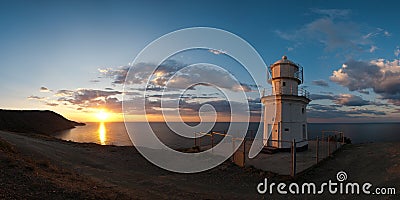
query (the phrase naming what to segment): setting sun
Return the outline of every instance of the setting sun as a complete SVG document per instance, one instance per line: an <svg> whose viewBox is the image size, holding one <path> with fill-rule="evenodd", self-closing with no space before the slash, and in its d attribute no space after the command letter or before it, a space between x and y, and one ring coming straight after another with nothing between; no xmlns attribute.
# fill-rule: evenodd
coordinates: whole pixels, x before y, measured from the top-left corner
<svg viewBox="0 0 400 200"><path fill-rule="evenodd" d="M102 110L100 110L96 115L99 120L102 121L106 121L108 119L109 115L106 111Z"/></svg>

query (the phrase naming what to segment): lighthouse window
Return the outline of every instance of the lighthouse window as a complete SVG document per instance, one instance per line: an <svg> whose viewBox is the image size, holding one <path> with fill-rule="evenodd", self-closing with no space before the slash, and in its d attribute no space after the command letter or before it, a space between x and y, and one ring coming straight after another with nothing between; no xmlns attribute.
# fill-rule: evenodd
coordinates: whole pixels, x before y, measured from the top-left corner
<svg viewBox="0 0 400 200"><path fill-rule="evenodd" d="M289 128L285 128L284 131L289 131Z"/></svg>
<svg viewBox="0 0 400 200"><path fill-rule="evenodd" d="M286 82L283 82L283 86L286 86Z"/></svg>
<svg viewBox="0 0 400 200"><path fill-rule="evenodd" d="M302 108L302 114L304 114L305 110L306 109Z"/></svg>

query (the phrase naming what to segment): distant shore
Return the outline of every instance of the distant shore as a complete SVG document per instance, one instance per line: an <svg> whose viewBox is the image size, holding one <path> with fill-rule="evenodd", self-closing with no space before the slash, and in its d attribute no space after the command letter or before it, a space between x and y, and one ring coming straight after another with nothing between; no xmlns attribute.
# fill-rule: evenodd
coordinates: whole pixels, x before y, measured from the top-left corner
<svg viewBox="0 0 400 200"><path fill-rule="evenodd" d="M262 199L266 197L257 193L256 186L267 177L270 182L310 182L321 183L330 180L335 180L337 171L346 171L350 181L370 182L377 186L391 186L400 189L400 143L379 143L347 145L333 156L294 178L279 175L251 168L241 168L228 161L213 169L205 172L193 174L179 174L166 171L153 165L140 155L134 147L103 146L89 143L77 143L64 141L51 137L0 131L0 159L2 174L0 192L0 198L9 198L18 197L25 198L44 197L60 199L69 198L129 199L194 199ZM307 196L308 199L338 199L352 199L356 198L365 199L365 197L351 195L345 196L327 195ZM286 199L289 197L275 194L272 199ZM388 196L374 196L374 199L387 199ZM14 171L18 174L14 177L9 174ZM304 198L303 196L288 196L292 197ZM23 183L24 187L16 186ZM31 181L24 181L27 177Z"/></svg>
<svg viewBox="0 0 400 200"><path fill-rule="evenodd" d="M73 121L67 119L61 115L49 110L6 110L0 109L0 130L27 133L38 133L42 134L51 135L59 131L75 128L77 126L83 126L86 124Z"/></svg>

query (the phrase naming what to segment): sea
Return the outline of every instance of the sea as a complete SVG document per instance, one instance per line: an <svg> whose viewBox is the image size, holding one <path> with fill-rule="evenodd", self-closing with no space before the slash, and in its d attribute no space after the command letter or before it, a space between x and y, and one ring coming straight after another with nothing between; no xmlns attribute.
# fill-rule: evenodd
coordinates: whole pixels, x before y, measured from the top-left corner
<svg viewBox="0 0 400 200"><path fill-rule="evenodd" d="M321 137L322 135L333 134L332 132L325 132L328 131L339 131L343 132L345 136L351 139L352 143L391 142L400 142L400 123L308 123L308 132L309 138ZM83 126L79 126L75 128L59 132L54 136L63 140L72 141L82 143L95 143L105 145L128 146L133 146L124 122L90 122ZM194 143L194 139L186 138L176 134L170 129L166 123L158 122L151 122L150 125L152 129L160 141L172 148L180 148L191 147ZM129 122L126 124L129 130L134 130L137 134L147 123L139 122ZM213 125L212 131L221 132L228 130L230 123L218 122ZM257 131L260 124L258 123L250 123L248 128L247 137L253 137ZM262 129L262 123L260 127ZM197 124L188 124L193 125Z"/></svg>

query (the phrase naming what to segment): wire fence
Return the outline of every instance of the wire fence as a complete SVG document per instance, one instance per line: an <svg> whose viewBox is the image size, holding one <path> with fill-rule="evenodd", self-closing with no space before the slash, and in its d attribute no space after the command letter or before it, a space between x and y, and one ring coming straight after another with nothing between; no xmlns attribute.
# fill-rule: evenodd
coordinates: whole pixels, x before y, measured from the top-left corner
<svg viewBox="0 0 400 200"><path fill-rule="evenodd" d="M294 176L298 173L312 166L329 157L347 142L344 132L333 130L324 130L319 133L317 137L310 139L298 141L294 140L290 141L278 140L256 139L255 136L256 131L250 131L247 133L245 138L239 138L229 135L224 132L195 133L194 146L201 151L209 150L210 148L212 153L218 153L213 149L217 144L226 145L227 148L231 148L235 152L230 159L234 163L241 167L250 166L267 171L275 172L275 173ZM260 154L251 159L247 156L251 146L255 142L263 142L265 145ZM285 146L290 146L290 148L278 149L270 145L278 143L286 144Z"/></svg>

